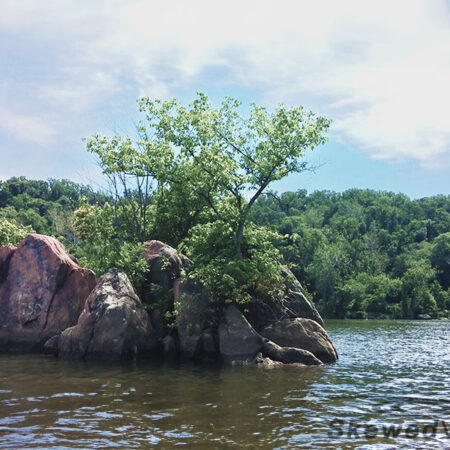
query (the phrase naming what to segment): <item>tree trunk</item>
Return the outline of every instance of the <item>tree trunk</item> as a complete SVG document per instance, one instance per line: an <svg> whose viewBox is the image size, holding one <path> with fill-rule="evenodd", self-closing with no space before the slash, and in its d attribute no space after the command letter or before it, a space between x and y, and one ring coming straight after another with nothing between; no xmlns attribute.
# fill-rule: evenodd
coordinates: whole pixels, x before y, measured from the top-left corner
<svg viewBox="0 0 450 450"><path fill-rule="evenodd" d="M242 221L239 221L238 226L236 233L236 243L235 241L236 246L235 248L236 256L238 259L242 259L242 248L241 250L244 227L244 221L240 220Z"/></svg>

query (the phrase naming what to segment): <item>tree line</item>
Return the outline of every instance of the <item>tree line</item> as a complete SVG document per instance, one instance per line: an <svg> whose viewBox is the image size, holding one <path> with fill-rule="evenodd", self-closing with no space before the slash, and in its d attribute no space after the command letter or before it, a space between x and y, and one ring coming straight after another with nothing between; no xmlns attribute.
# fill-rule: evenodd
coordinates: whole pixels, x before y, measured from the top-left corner
<svg viewBox="0 0 450 450"><path fill-rule="evenodd" d="M412 200L405 195L371 190L350 189L344 192L317 191L309 194L304 190L279 194L270 192L260 197L256 202L250 218L253 224L272 233L276 249L281 253L283 262L289 266L324 316L336 318L375 318L379 317L412 318L420 314L428 314L435 317L448 315L450 308L450 196L444 195ZM29 232L33 231L54 236L63 241L71 253L82 259L86 253L99 259L103 253L105 261L95 261L94 268L101 271L108 265L118 263L129 271L139 259L138 245L134 259L129 247L133 245L128 238L118 243L113 225L114 205L113 197L67 180L28 180L23 177L15 177L0 183L0 245L15 244ZM176 246L180 240L176 235L169 237L165 230L145 237L163 239ZM122 260L111 261L116 252L114 245L122 246ZM155 209L154 199L149 199L150 211ZM98 247L98 251L85 249L89 245ZM253 237L257 242L261 237L257 232ZM75 231L77 220L80 228Z"/></svg>
<svg viewBox="0 0 450 450"><path fill-rule="evenodd" d="M351 189L342 193L318 191L308 195L306 191L286 192L280 195L270 194L261 198L254 209L252 217L255 223L269 227L285 237L280 249L286 263L290 264L294 273L307 289L326 317L351 318L379 317L414 318L421 314L427 314L433 317L449 314L450 304L450 195L440 195L411 201L406 195L370 190Z"/></svg>

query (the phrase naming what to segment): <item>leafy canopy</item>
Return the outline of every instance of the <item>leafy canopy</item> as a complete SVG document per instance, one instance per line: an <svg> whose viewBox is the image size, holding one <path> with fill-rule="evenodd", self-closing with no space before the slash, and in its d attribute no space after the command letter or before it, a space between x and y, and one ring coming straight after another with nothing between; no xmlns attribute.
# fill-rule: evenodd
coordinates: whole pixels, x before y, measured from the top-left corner
<svg viewBox="0 0 450 450"><path fill-rule="evenodd" d="M280 254L274 247L274 234L250 224L250 211L256 201L272 183L307 167L303 157L307 150L325 142L325 134L330 124L329 120L299 107L280 106L272 111L252 103L248 116L242 114L240 101L227 96L218 107L214 107L206 95L200 93L188 107L174 99L169 101L153 100L145 97L138 100L140 110L145 116L145 121L138 126L138 140L120 136L108 137L95 135L87 141L87 150L96 154L103 170L113 183L118 199L115 217L120 229L119 210L126 204L134 219L136 242L168 235L170 245L180 245L195 262L194 275L212 292L223 301L247 302L253 295L260 295L262 290L271 295L281 284ZM149 210L154 215L148 218Z"/></svg>

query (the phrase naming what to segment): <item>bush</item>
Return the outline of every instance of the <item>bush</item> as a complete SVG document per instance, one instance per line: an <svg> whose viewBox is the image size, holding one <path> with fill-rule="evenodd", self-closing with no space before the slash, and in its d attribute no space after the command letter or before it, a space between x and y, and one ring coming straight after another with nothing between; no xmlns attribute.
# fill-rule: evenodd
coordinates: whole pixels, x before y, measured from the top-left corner
<svg viewBox="0 0 450 450"><path fill-rule="evenodd" d="M25 226L18 224L13 221L8 220L4 218L0 218L0 246L9 245L16 246L23 239L29 234L35 232L30 226Z"/></svg>
<svg viewBox="0 0 450 450"><path fill-rule="evenodd" d="M199 280L210 295L212 300L221 304L231 303L246 304L256 297L262 298L281 295L283 287L283 280L281 272L281 255L274 245L274 241L280 238L279 235L264 228L251 224L245 228L243 239L243 258L237 258L234 252L234 236L233 229L227 224L221 221L197 225L191 229L189 235L180 248L185 254L196 263L191 275Z"/></svg>

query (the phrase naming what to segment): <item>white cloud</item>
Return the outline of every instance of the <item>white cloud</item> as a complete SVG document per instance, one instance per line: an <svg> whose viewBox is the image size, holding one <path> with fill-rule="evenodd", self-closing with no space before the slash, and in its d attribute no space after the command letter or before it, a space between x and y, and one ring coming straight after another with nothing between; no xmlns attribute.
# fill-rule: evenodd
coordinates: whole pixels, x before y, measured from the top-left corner
<svg viewBox="0 0 450 450"><path fill-rule="evenodd" d="M29 142L34 144L41 145L48 143L55 134L55 129L48 123L39 117L23 113L17 113L4 108L0 107L0 133L8 136L12 136L16 139L23 142Z"/></svg>
<svg viewBox="0 0 450 450"><path fill-rule="evenodd" d="M101 1L88 3L12 0L3 1L0 32L12 39L20 35L39 56L39 66L47 69L42 78L26 80L35 109L46 108L58 118L64 110L69 125L79 113L87 114L104 104L113 105L129 94L167 97L187 88L195 90L204 72L211 67L222 67L226 77L216 81L224 86L264 93L259 100L274 103L281 101L303 104L334 119L334 134L338 139L363 150L374 158L399 161L413 159L428 168L438 168L450 160L450 129L448 119L450 111L450 25L448 5L444 0L384 0L372 1L350 0L306 1L232 0L225 2L168 0L164 1ZM20 93L25 87L22 82L15 86ZM44 127L41 132L48 137L52 134ZM32 57L25 52L22 58Z"/></svg>

